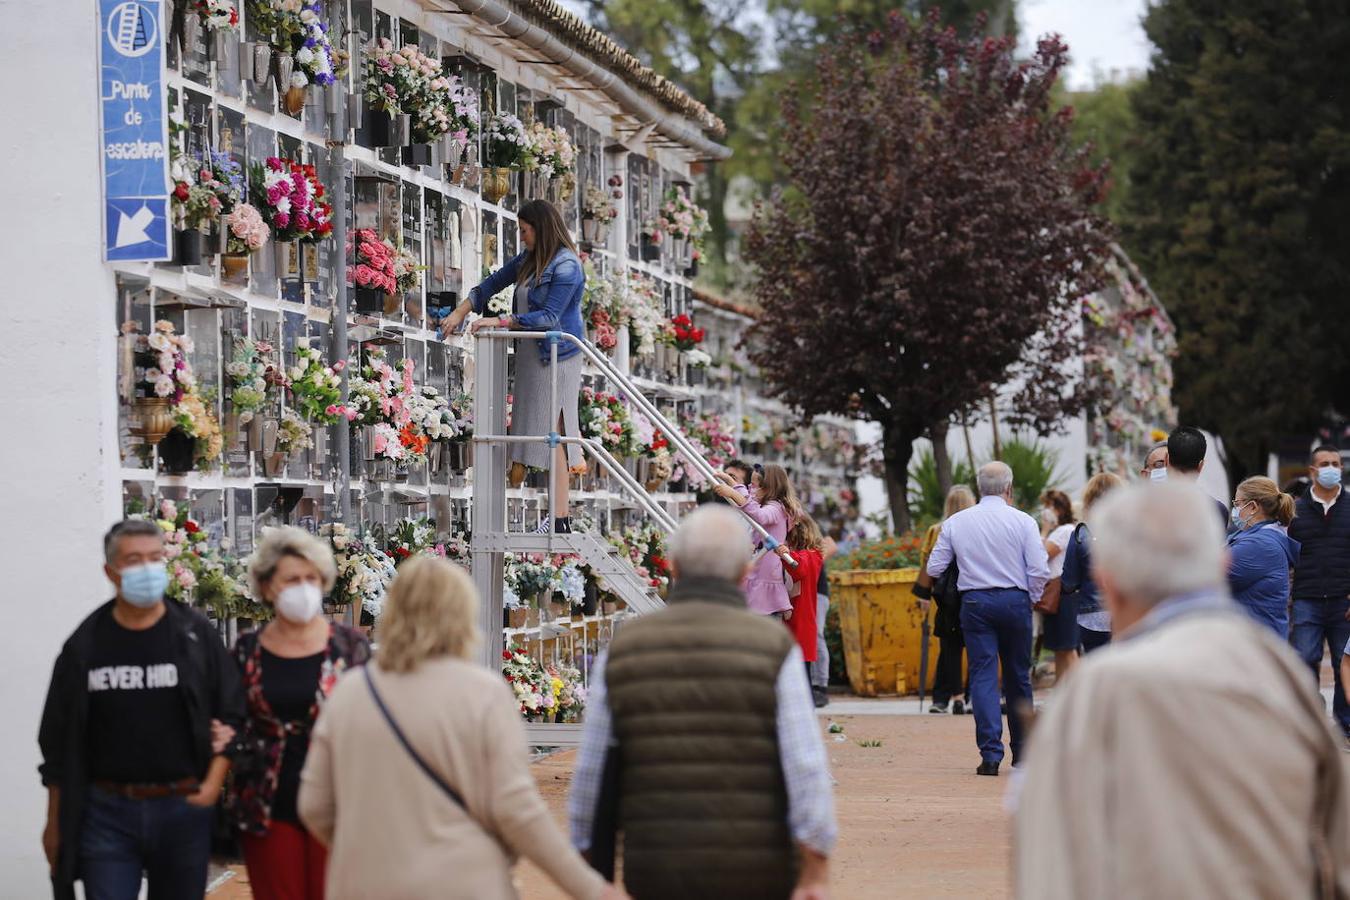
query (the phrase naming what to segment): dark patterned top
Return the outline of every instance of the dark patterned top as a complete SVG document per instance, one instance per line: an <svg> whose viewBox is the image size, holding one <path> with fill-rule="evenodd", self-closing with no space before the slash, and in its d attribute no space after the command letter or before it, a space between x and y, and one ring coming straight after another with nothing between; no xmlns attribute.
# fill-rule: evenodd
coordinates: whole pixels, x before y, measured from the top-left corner
<svg viewBox="0 0 1350 900"><path fill-rule="evenodd" d="M259 835L265 834L269 827L287 741L293 735L307 736L324 702L345 669L365 664L371 656L368 640L359 631L332 623L328 642L321 665L317 689L308 717L286 723L275 715L264 695L262 671L262 647L258 630L238 637L233 653L241 672L248 713L242 731L236 738L227 803L233 822L240 830Z"/></svg>

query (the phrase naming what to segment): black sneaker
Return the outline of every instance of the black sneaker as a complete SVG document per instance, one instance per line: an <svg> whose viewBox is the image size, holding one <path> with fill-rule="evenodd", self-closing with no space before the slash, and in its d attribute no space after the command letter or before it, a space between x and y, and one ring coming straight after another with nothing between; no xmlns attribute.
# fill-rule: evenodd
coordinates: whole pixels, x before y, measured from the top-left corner
<svg viewBox="0 0 1350 900"><path fill-rule="evenodd" d="M999 763L995 761L983 761L976 770L976 774L982 776L998 776L999 772Z"/></svg>
<svg viewBox="0 0 1350 900"><path fill-rule="evenodd" d="M828 692L825 688L813 685L811 689L812 692L813 704L815 708L823 708L829 704Z"/></svg>
<svg viewBox="0 0 1350 900"><path fill-rule="evenodd" d="M557 534L568 534L572 533L570 517L559 517L555 519L553 532Z"/></svg>
<svg viewBox="0 0 1350 900"><path fill-rule="evenodd" d="M945 714L948 709L948 705L945 703L933 703L930 707L928 711L931 714Z"/></svg>
<svg viewBox="0 0 1350 900"><path fill-rule="evenodd" d="M966 711L966 707L962 700L957 699L952 702L952 714L957 715L963 715Z"/></svg>

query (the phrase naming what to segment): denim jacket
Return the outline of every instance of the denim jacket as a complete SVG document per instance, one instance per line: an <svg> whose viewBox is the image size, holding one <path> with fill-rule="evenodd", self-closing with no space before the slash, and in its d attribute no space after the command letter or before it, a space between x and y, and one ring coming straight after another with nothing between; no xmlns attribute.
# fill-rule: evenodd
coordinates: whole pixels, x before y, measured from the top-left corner
<svg viewBox="0 0 1350 900"><path fill-rule="evenodd" d="M528 312L516 316L520 328L533 331L562 331L583 340L585 335L581 306L585 285L585 277L578 255L562 247L548 264L537 282L530 282L528 289ZM489 299L506 287L515 285L520 266L525 263L528 253L523 251L469 292L473 312L483 314ZM558 346L558 359L567 359L581 351L575 345L565 342ZM542 340L537 342L541 361L549 361L550 353L548 343Z"/></svg>

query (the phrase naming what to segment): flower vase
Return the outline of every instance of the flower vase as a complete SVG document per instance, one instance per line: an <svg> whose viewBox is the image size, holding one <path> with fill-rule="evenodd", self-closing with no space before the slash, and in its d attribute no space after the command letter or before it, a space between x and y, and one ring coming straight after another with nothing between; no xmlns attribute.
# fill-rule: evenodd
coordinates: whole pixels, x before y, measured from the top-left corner
<svg viewBox="0 0 1350 900"><path fill-rule="evenodd" d="M291 255L294 242L290 241L274 240L273 245L275 274L277 278L284 279L289 276L291 265Z"/></svg>
<svg viewBox="0 0 1350 900"><path fill-rule="evenodd" d="M260 87L265 84L269 77L272 54L272 50L268 44L251 42L248 44L251 54L251 58L246 68L251 72L251 80Z"/></svg>
<svg viewBox="0 0 1350 900"><path fill-rule="evenodd" d="M432 166L432 146L428 144L411 144L401 147L401 158L404 165L412 167L423 166Z"/></svg>
<svg viewBox="0 0 1350 900"><path fill-rule="evenodd" d="M247 283L249 254L227 254L221 255L221 277L226 284L242 285Z"/></svg>
<svg viewBox="0 0 1350 900"><path fill-rule="evenodd" d="M277 90L280 93L288 91L290 87L291 76L294 69L294 57L289 53L284 53L276 50L273 54L273 65L272 69Z"/></svg>
<svg viewBox="0 0 1350 900"><path fill-rule="evenodd" d="M660 242L653 240L649 234L642 235L641 260L650 262L659 261L661 257L661 247Z"/></svg>
<svg viewBox="0 0 1350 900"><path fill-rule="evenodd" d="M172 403L168 398L160 397L135 398L132 405L134 421L129 427L130 433L141 438L148 444L159 444L174 427L174 418L172 412Z"/></svg>
<svg viewBox="0 0 1350 900"><path fill-rule="evenodd" d="M605 599L600 602L600 608L603 615L608 616L614 615L617 610L615 602L611 599Z"/></svg>
<svg viewBox="0 0 1350 900"><path fill-rule="evenodd" d="M196 444L196 438L189 435L180 427L173 427L158 444L161 473L174 475L185 474L193 469Z"/></svg>
<svg viewBox="0 0 1350 900"><path fill-rule="evenodd" d="M271 452L263 455L263 464L264 474L268 477L276 477L282 474L285 468L289 455L287 452Z"/></svg>
<svg viewBox="0 0 1350 900"><path fill-rule="evenodd" d="M483 195L490 203L497 204L510 192L510 183L511 169L507 167L494 167L485 168L483 182Z"/></svg>
<svg viewBox="0 0 1350 900"><path fill-rule="evenodd" d="M175 232L175 264L184 267L193 267L201 265L203 257L204 234L198 228L190 228Z"/></svg>
<svg viewBox="0 0 1350 900"><path fill-rule="evenodd" d="M600 237L601 228L599 219L590 217L585 217L581 219L581 229L583 241L594 246L603 243L603 238Z"/></svg>
<svg viewBox="0 0 1350 900"><path fill-rule="evenodd" d="M386 294L377 288L354 287L354 311L358 313L378 316L384 313Z"/></svg>
<svg viewBox="0 0 1350 900"><path fill-rule="evenodd" d="M241 78L249 81L253 80L254 71L253 67L254 53L256 42L241 40L237 47L237 60Z"/></svg>
<svg viewBox="0 0 1350 900"><path fill-rule="evenodd" d="M285 112L291 115L299 115L303 110L307 102L307 86L291 86L286 88L282 100L282 105Z"/></svg>
<svg viewBox="0 0 1350 900"><path fill-rule="evenodd" d="M566 617L570 619L570 606L560 599L558 594L554 594L548 603L548 609L551 621Z"/></svg>
<svg viewBox="0 0 1350 900"><path fill-rule="evenodd" d="M225 29L215 29L214 34L214 39L212 43L212 52L217 64L217 70L227 72L231 70L229 50L229 31Z"/></svg>
<svg viewBox="0 0 1350 900"><path fill-rule="evenodd" d="M448 171L453 172L459 168L464 158L464 145L451 135L447 134L441 140L442 161Z"/></svg>
<svg viewBox="0 0 1350 900"><path fill-rule="evenodd" d="M522 598L527 605L526 610L526 628L537 628L541 623L541 614L536 597L531 597L527 598Z"/></svg>
<svg viewBox="0 0 1350 900"><path fill-rule="evenodd" d="M377 457L374 448L376 431L374 426L366 425L360 427L363 452L363 458L369 462L376 460Z"/></svg>
<svg viewBox="0 0 1350 900"><path fill-rule="evenodd" d="M451 441L448 445L448 465L451 471L457 473L462 473L468 470L473 464L473 444L467 440Z"/></svg>
<svg viewBox="0 0 1350 900"><path fill-rule="evenodd" d="M684 271L685 278L693 279L697 277L699 272L699 261L696 259L692 259Z"/></svg>
<svg viewBox="0 0 1350 900"><path fill-rule="evenodd" d="M261 451L263 444L263 418L255 412L253 416L245 427L247 431L247 446L249 451Z"/></svg>
<svg viewBox="0 0 1350 900"><path fill-rule="evenodd" d="M689 242L687 238L680 237L676 237L672 239L672 255L674 264L677 270L683 270L688 264Z"/></svg>
<svg viewBox="0 0 1350 900"><path fill-rule="evenodd" d="M528 609L521 607L519 608L511 608L507 610L508 618L508 627L515 629L525 629L528 616Z"/></svg>
<svg viewBox="0 0 1350 900"><path fill-rule="evenodd" d="M688 384L692 386L701 385L705 382L705 368L702 366L689 366L687 370Z"/></svg>

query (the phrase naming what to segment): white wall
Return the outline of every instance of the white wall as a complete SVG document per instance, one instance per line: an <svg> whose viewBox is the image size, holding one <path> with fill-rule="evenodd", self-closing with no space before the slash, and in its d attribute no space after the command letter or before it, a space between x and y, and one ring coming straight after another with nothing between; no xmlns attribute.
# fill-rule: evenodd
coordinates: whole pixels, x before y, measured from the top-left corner
<svg viewBox="0 0 1350 900"><path fill-rule="evenodd" d="M93 2L30 3L25 0L0 0L0 84L0 191L5 213L0 219L0 272L4 272L3 346L0 350L0 571L4 572L0 603L4 623L0 649L0 792L6 811L0 818L0 897L31 898L50 894L39 840L46 800L38 779L36 733L52 663L65 637L86 613L109 595L101 570L101 534L117 514L116 450L111 422L115 422L115 321L112 277L100 261L101 215L98 120L97 16Z"/></svg>

